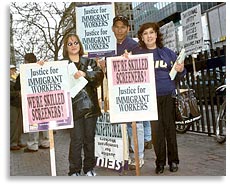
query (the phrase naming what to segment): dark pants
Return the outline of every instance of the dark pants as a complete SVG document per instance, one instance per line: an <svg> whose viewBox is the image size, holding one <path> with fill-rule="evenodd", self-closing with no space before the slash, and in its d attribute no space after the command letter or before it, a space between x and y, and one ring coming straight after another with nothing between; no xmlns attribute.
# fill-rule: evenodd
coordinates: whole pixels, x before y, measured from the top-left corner
<svg viewBox="0 0 230 186"><path fill-rule="evenodd" d="M166 96L158 96L157 98L158 114L158 121L156 121L152 122L152 138L155 152L156 156L156 165L166 165L166 156L168 156L168 164L170 165L172 162L179 163L178 152L176 135L175 122L175 112L174 99L170 96L172 95L168 95Z"/></svg>
<svg viewBox="0 0 230 186"><path fill-rule="evenodd" d="M69 157L69 175L72 175L73 173L80 172L82 168L83 167L83 169L84 173L86 173L94 168L96 163L95 156L95 146L94 141L96 124L97 120L97 117L86 118L88 119L82 118L75 121L74 122L74 128L70 129L70 136L71 142L70 140ZM82 167L82 147L84 151L84 153L83 165Z"/></svg>

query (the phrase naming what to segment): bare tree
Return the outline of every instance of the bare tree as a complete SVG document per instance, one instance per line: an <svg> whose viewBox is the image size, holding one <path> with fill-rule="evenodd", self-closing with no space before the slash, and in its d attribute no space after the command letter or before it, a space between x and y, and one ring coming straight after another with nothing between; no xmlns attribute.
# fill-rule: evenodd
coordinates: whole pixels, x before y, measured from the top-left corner
<svg viewBox="0 0 230 186"><path fill-rule="evenodd" d="M14 48L13 41L13 37L12 22L12 14L10 14L10 54L11 52L10 59L10 64L16 65L15 57Z"/></svg>
<svg viewBox="0 0 230 186"><path fill-rule="evenodd" d="M71 32L75 32L76 24L75 7L75 3L66 3L68 2L58 3L53 2L51 3L31 3L33 2L26 3L12 2L10 8L10 10L13 17L12 28L13 39L13 43L15 51L15 59L21 61L25 53L31 52L35 53L39 60L40 59L57 60L61 58L61 53L62 43L65 35Z"/></svg>

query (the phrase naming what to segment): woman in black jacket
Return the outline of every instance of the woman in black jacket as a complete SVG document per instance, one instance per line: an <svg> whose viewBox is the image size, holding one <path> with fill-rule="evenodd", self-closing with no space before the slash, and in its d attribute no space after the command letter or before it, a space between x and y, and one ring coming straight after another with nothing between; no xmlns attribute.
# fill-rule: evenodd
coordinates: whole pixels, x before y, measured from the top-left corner
<svg viewBox="0 0 230 186"><path fill-rule="evenodd" d="M64 59L66 59L75 64L78 70L74 75L74 78L77 79L82 76L87 79L88 83L84 88L88 94L93 104L92 109L87 113L79 118L77 113L74 112L77 105L73 104L74 126L71 130L70 134L71 142L70 140L69 157L69 171L68 175L73 176L81 176L81 170L83 167L83 171L86 176L96 176L94 169L96 163L95 154L95 147L94 142L95 132L97 117L101 115L101 112L98 101L97 89L102 83L104 76L103 72L97 64L95 60L83 57L83 47L79 38L76 34L69 34L64 40L63 55ZM82 147L84 151L84 158L82 163ZM72 102L74 103L74 97Z"/></svg>

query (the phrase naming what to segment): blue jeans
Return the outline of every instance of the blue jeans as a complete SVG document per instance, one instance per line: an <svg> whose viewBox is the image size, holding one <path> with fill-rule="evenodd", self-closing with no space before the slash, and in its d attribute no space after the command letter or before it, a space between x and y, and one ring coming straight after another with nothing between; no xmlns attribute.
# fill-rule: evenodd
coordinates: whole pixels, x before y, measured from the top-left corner
<svg viewBox="0 0 230 186"><path fill-rule="evenodd" d="M147 142L152 140L151 128L151 124L150 121L143 121L144 131L144 142Z"/></svg>
<svg viewBox="0 0 230 186"><path fill-rule="evenodd" d="M138 145L138 150L139 158L144 158L144 131L143 122L136 122L137 129ZM127 129L129 138L131 142L131 146L134 152L134 145L132 133L132 125L131 123L127 123ZM134 154L132 152L130 155L130 158L134 158Z"/></svg>

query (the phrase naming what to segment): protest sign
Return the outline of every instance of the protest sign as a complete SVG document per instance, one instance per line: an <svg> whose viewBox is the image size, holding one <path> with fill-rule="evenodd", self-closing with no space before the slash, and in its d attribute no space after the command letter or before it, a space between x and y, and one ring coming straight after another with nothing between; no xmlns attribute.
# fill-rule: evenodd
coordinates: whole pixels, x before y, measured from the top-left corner
<svg viewBox="0 0 230 186"><path fill-rule="evenodd" d="M113 18L115 15L114 7L114 3L98 3L91 5L87 5L76 7L76 17L77 33L81 39L83 46L84 50L88 55L88 57L92 58L108 56L114 56L116 53L116 40L114 35L112 31L111 32L113 22Z"/></svg>
<svg viewBox="0 0 230 186"><path fill-rule="evenodd" d="M184 46L186 53L186 55L190 55L198 50L202 49L203 45L202 22L201 24L201 9L200 4L187 10L181 13L182 28L183 34L183 40Z"/></svg>
<svg viewBox="0 0 230 186"><path fill-rule="evenodd" d="M170 22L166 24L161 27L160 26L160 30L163 35L163 43L165 47L169 48L175 52L176 52L177 48L176 50L176 35L175 26L172 20L171 22Z"/></svg>
<svg viewBox="0 0 230 186"><path fill-rule="evenodd" d="M115 124L111 124L109 116L110 116L108 112L103 112L103 113L98 119L96 127L95 142L95 155L97 159L97 161L96 165L102 167L111 169L116 170L121 170L123 166L124 168L125 162L126 161L128 161L128 145L127 132L126 125Z"/></svg>
<svg viewBox="0 0 230 186"><path fill-rule="evenodd" d="M69 79L68 68L68 61L56 61L54 62L47 62L42 66L36 63L32 64L21 64L20 67L21 94L22 100L23 126L24 132L33 132L51 130L56 129L73 128L72 109L72 103L70 95Z"/></svg>
<svg viewBox="0 0 230 186"><path fill-rule="evenodd" d="M158 120L155 81L155 75L153 58L153 54L142 54L140 55L130 55L128 59L124 57L108 57L107 62L108 86L110 110L110 123L119 123L126 122L139 121Z"/></svg>

